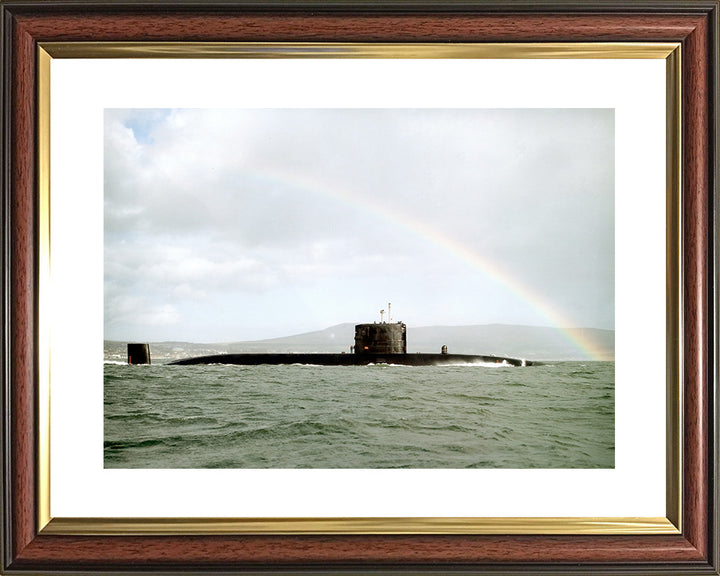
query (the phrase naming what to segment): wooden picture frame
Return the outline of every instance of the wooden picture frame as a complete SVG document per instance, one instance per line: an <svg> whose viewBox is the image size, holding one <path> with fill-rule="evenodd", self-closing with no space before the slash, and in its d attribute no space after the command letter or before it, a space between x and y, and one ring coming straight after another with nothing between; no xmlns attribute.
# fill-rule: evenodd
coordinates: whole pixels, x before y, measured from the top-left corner
<svg viewBox="0 0 720 576"><path fill-rule="evenodd" d="M717 136L718 2L680 0L622 3L586 2L488 3L266 2L12 1L2 2L2 72L3 366L3 570L9 573L111 572L288 572L563 573L718 573L717 408ZM679 341L674 343L668 370L677 372L683 394L677 405L682 435L676 447L668 434L668 453L682 453L682 467L667 490L680 496L668 500L668 520L680 528L674 531L617 533L523 533L522 527L499 526L481 533L408 530L344 532L340 530L283 532L269 527L238 534L231 529L207 533L177 522L145 531L143 521L96 530L49 529L45 522L48 495L42 491L42 443L48 440L41 425L44 402L38 386L43 366L39 344L38 291L42 254L39 190L48 171L42 160L44 114L38 96L43 44L60 43L69 51L85 42L142 43L308 42L337 43L573 43L585 42L679 43L681 47L680 156L680 246Z"/></svg>

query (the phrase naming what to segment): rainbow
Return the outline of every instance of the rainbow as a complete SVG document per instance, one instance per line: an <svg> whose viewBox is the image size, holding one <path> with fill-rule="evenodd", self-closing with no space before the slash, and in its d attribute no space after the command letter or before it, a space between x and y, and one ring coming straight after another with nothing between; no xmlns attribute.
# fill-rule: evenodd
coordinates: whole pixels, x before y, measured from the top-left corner
<svg viewBox="0 0 720 576"><path fill-rule="evenodd" d="M346 185L341 186L308 174L290 174L274 165L271 170L245 172L261 180L270 181L294 188L305 193L314 194L349 206L355 210L366 213L373 218L384 220L394 226L398 226L424 241L439 247L458 259L478 270L488 278L534 309L551 326L560 330L566 339L589 360L606 360L607 356L603 349L581 328L576 328L571 318L541 294L506 271L496 262L470 248L457 240L403 214L389 211L385 205L351 191Z"/></svg>

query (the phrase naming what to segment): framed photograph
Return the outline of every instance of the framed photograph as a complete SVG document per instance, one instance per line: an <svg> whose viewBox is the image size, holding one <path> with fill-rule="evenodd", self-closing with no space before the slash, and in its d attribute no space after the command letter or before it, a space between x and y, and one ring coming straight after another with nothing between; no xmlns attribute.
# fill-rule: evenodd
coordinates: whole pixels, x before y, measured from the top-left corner
<svg viewBox="0 0 720 576"><path fill-rule="evenodd" d="M627 573L718 573L716 237L718 2L678 1L611 6L592 2L489 3L267 2L11 2L2 2L3 210L3 570L9 573L138 572Z"/></svg>

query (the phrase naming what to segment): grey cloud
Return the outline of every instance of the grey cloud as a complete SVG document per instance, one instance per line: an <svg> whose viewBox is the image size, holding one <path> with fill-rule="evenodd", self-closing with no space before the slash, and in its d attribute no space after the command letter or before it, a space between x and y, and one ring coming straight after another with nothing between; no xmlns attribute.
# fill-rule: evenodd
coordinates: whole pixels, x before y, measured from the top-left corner
<svg viewBox="0 0 720 576"><path fill-rule="evenodd" d="M106 300L143 294L160 318L182 318L182 301L211 301L222 292L237 296L274 291L276 303L293 300L292 287L317 291L316 300L376 297L359 288L366 278L396 290L404 278L416 283L405 291L414 304L436 298L438 288L428 275L470 279L476 290L494 292L492 277L479 284L482 274L452 253L451 245L461 245L498 265L563 308L578 324L612 328L614 248L614 135L613 110L107 110L105 122L105 198ZM488 314L466 302L471 297L466 288L449 286L456 294L456 310L446 312L451 322L480 321ZM178 315L161 313L173 307Z"/></svg>

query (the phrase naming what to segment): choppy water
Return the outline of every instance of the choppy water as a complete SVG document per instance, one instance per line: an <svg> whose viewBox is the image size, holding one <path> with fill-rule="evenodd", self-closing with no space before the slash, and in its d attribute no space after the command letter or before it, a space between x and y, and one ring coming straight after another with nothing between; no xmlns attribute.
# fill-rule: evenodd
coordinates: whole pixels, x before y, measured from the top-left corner
<svg viewBox="0 0 720 576"><path fill-rule="evenodd" d="M105 365L105 468L605 468L614 466L614 362L562 362L528 368L468 366L424 367L390 366L329 367L311 366L233 366Z"/></svg>

